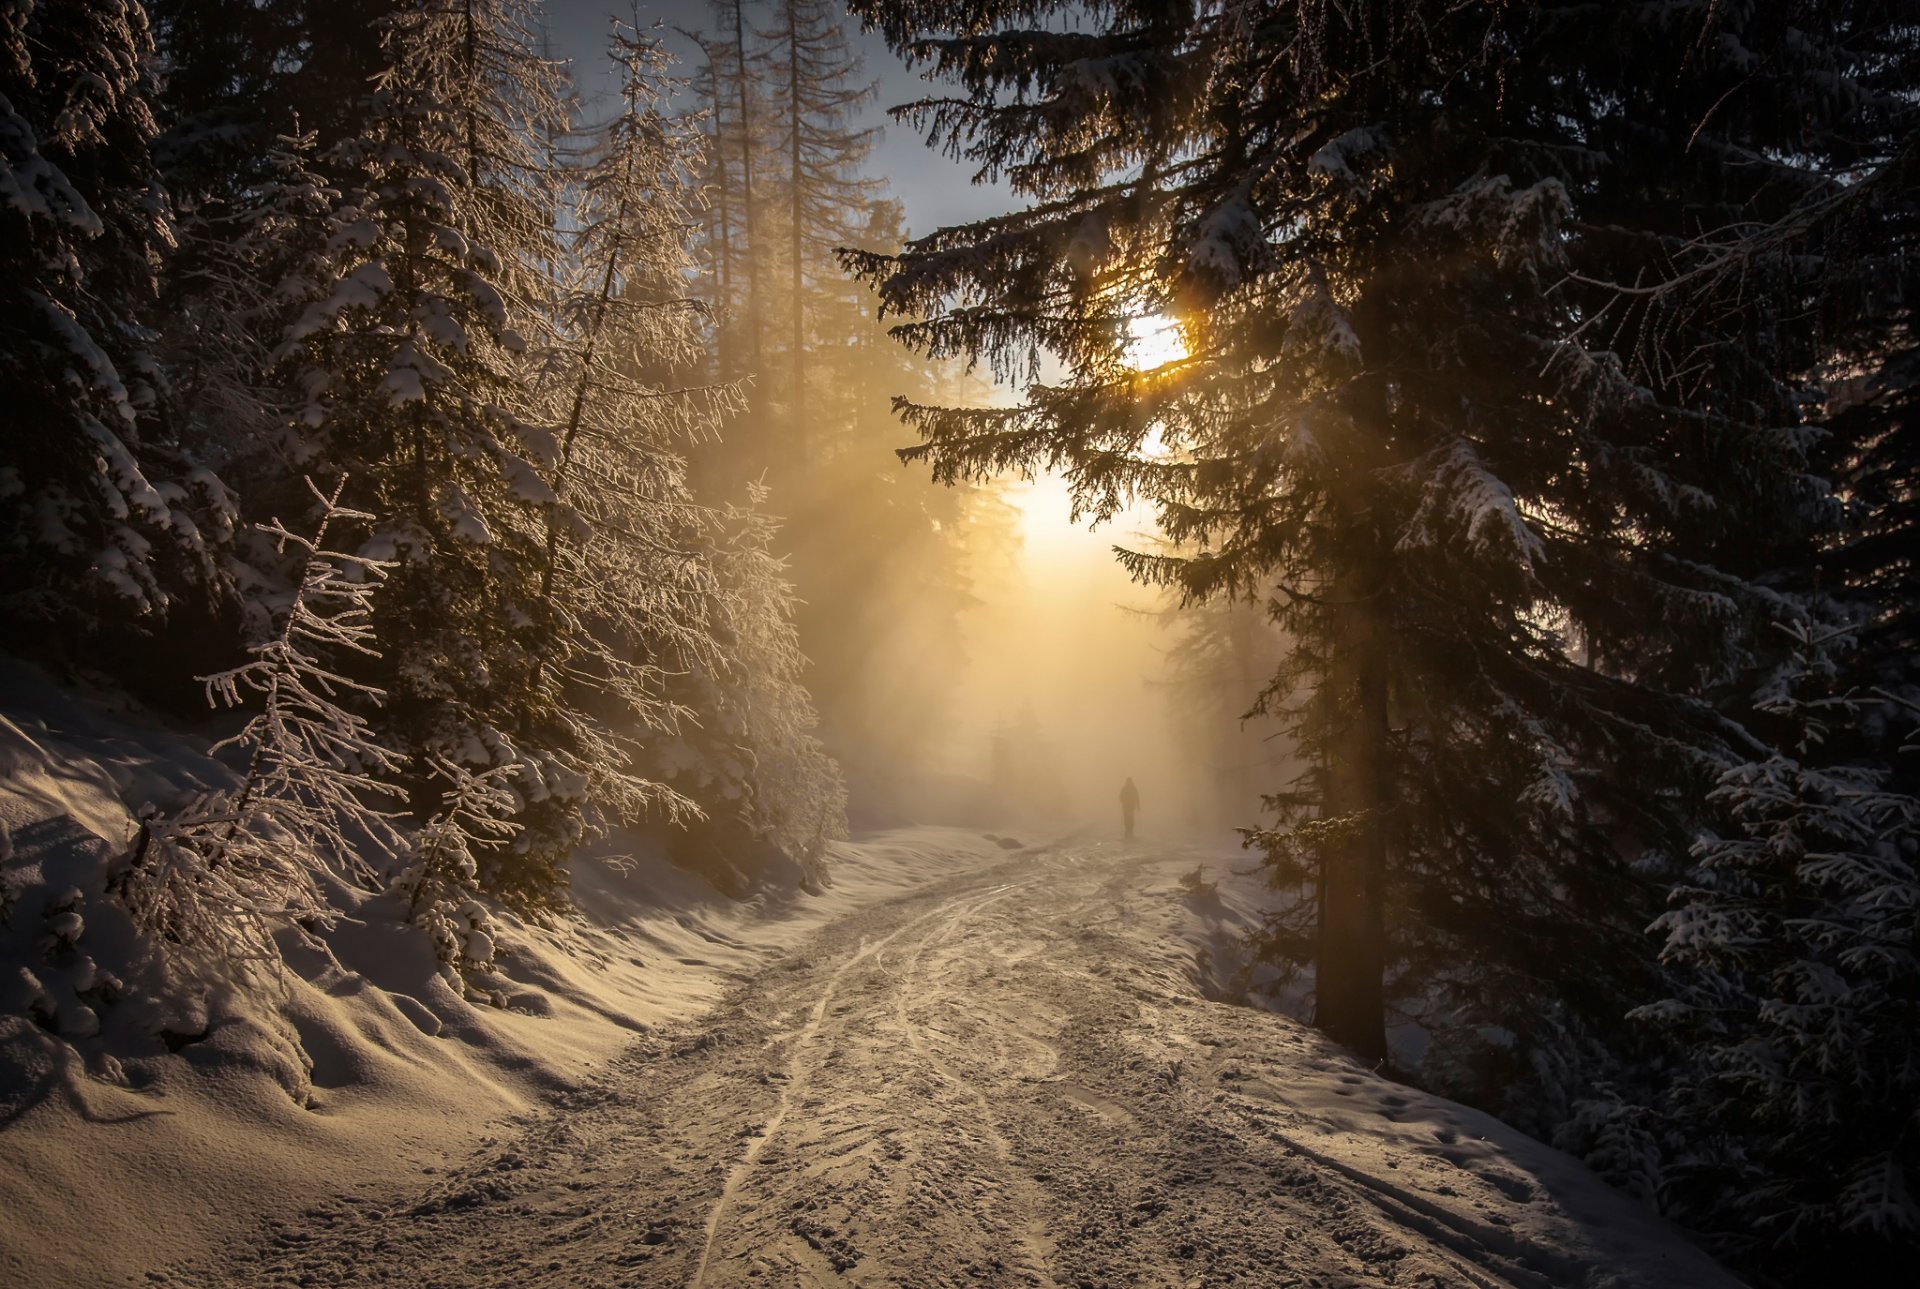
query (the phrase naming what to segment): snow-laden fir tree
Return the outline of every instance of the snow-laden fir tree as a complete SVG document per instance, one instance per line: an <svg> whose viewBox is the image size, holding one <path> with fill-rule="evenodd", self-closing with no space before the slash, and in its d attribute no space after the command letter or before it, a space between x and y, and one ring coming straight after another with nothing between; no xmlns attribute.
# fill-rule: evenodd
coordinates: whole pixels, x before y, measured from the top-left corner
<svg viewBox="0 0 1920 1289"><path fill-rule="evenodd" d="M573 219L551 342L540 353L555 447L544 504L534 621L548 644L532 651L517 736L549 749L579 776L585 799L600 818L633 822L654 813L671 821L688 808L682 797L638 768L648 743L672 737L682 716L669 694L671 675L712 662L711 613L715 574L698 537L707 519L687 490L684 449L706 437L739 400L731 387L683 386L680 377L696 367L703 336L703 308L691 292L689 187L700 163L699 138L693 123L666 111L668 57L657 39L630 25L616 23L610 48L621 92L617 110L595 131L574 176Z"/></svg>
<svg viewBox="0 0 1920 1289"><path fill-rule="evenodd" d="M958 92L905 109L938 144L1029 199L1023 210L921 237L898 256L852 258L920 349L984 361L1027 389L1019 407L906 407L938 479L1051 466L1069 477L1080 513L1107 518L1132 494L1150 499L1185 558L1129 557L1131 570L1196 597L1251 592L1266 599L1290 646L1267 705L1291 721L1309 771L1273 794L1281 825L1258 833L1274 875L1312 883L1304 923L1272 927L1271 947L1314 964L1318 1023L1369 1058L1384 1056L1387 1001L1424 991L1464 1036L1509 1037L1511 1110L1535 1124L1564 1111L1559 1092L1537 1097L1535 1053L1617 1019L1652 967L1640 938L1658 888L1629 858L1684 850L1684 793L1752 745L1698 697L1730 677L1772 596L1751 577L1769 542L1788 542L1815 510L1792 377L1812 342L1794 318L1765 329L1658 311L1610 309L1606 283L1653 271L1699 225L1785 208L1814 181L1796 168L1798 131L1767 105L1804 99L1816 128L1842 129L1823 40L1784 35L1779 6L1455 6L1439 3L1126 5L873 3L855 4L901 49L958 83ZM1166 318L1188 353L1142 372L1127 355L1134 327Z"/></svg>
<svg viewBox="0 0 1920 1289"><path fill-rule="evenodd" d="M1726 770L1712 796L1725 822L1694 845L1694 872L1656 924L1676 993L1639 1013L1673 1032L1687 1058L1662 1103L1672 1155L1662 1187L1670 1207L1691 1224L1713 1232L1784 1283L1810 1268L1847 1282L1870 1283L1909 1265L1920 1240L1920 978L1920 799L1889 789L1885 770L1835 759L1832 735L1858 723L1884 701L1834 688L1854 628L1801 621L1793 625L1794 656L1760 704L1792 731L1778 751Z"/></svg>
<svg viewBox="0 0 1920 1289"><path fill-rule="evenodd" d="M1797 310L1818 319L1823 344L1808 365L1803 399L1822 432L1811 450L1815 468L1831 482L1833 503L1814 544L1765 547L1770 580L1793 604L1780 653L1722 699L1767 745L1722 775L1693 877L1655 928L1666 945L1668 1000L1642 1011L1674 1040L1666 1087L1641 1077L1638 1098L1597 1100L1582 1108L1595 1164L1640 1170L1672 1212L1739 1252L1755 1277L1774 1283L1892 1280L1920 1246L1914 1201L1920 1031L1914 1024L1920 938L1912 836L1920 766L1909 750L1916 692L1915 545L1920 469L1915 440L1915 234L1920 225L1920 117L1910 89L1920 71L1920 31L1871 4L1828 5L1816 21L1845 129L1809 115L1796 146L1809 179L1789 206L1679 240L1665 273L1619 289L1621 303L1774 326Z"/></svg>
<svg viewBox="0 0 1920 1289"><path fill-rule="evenodd" d="M621 90L619 109L598 129L579 173L569 274L552 361L562 404L554 415L559 443L541 608L555 615L570 651L564 658L543 658L539 685L552 688L551 710L578 713L567 728L588 776L589 796L606 815L633 823L651 815L679 849L694 845L680 827L727 849L710 868L724 872L745 859L739 848L772 848L819 874L825 841L845 830L838 771L809 733L814 723L792 621L792 594L770 549L772 523L754 512L706 510L688 495L683 451L740 409L735 388L684 386L685 373L697 371L710 317L691 290L689 183L700 170L699 136L692 122L666 112L668 58L659 41L635 27L616 23L611 49ZM687 758L702 760L701 774L685 774Z"/></svg>
<svg viewBox="0 0 1920 1289"><path fill-rule="evenodd" d="M233 532L234 502L221 481L184 452L159 416L162 381L151 350L159 262L171 244L169 205L152 160L152 41L139 0L64 0L56 4L13 4L0 17L0 353L0 632L11 645L55 656L81 632L123 643L139 635L183 595L209 602L224 586L223 549Z"/></svg>
<svg viewBox="0 0 1920 1289"><path fill-rule="evenodd" d="M776 855L798 866L802 881L812 886L826 877L826 843L846 835L846 793L838 766L813 733L818 719L804 681L807 664L794 623L794 596L783 559L772 550L779 526L764 510L766 490L756 486L749 491L754 507L731 507L716 518L709 536L715 580L711 617L717 655L673 679L669 692L695 716L677 739L659 744L652 762L661 778L698 804L705 819L686 823L686 837L668 842L682 859L740 895L765 871L765 860Z"/></svg>
<svg viewBox="0 0 1920 1289"><path fill-rule="evenodd" d="M179 813L146 817L113 885L139 925L201 969L246 971L279 964L273 934L289 925L331 921L333 911L322 882L329 877L368 888L379 878L377 859L404 846L390 821L400 760L379 742L358 709L381 701L382 692L350 677L344 668L354 657L375 657L372 603L391 565L337 549L328 543L372 516L340 505L345 478L328 494L308 482L320 514L312 537L298 535L276 521L265 527L275 541L299 551L297 582L279 629L252 650L251 662L204 678L209 703L229 707L260 704L241 732L214 747L215 754L230 748L246 759L235 785L205 793Z"/></svg>
<svg viewBox="0 0 1920 1289"><path fill-rule="evenodd" d="M561 450L539 396L527 346L551 308L551 268L563 260L551 142L564 126L560 71L540 54L535 13L517 0L445 4L402 4L382 28L386 68L377 81L366 133L337 143L326 159L342 197L332 212L325 286L286 331L277 379L302 395L294 416L308 452L352 472L359 500L382 517L365 550L396 565L375 613L382 658L367 678L390 694L380 726L395 748L422 765L432 755L472 767L518 764L511 788L529 811L540 811L489 879L492 889L529 902L550 898L559 886L558 858L579 838L586 772L549 731L534 678L560 643L555 617L542 604L552 483Z"/></svg>
<svg viewBox="0 0 1920 1289"><path fill-rule="evenodd" d="M298 133L314 133L322 150L364 131L372 105L372 81L383 68L382 37L387 18L405 7L406 0L145 0L158 44L161 88L156 103L161 132L154 145L155 158L180 215L224 223L234 207L247 205L255 186L273 174L277 138ZM197 248L184 244L181 252L191 263Z"/></svg>
<svg viewBox="0 0 1920 1289"><path fill-rule="evenodd" d="M169 371L169 409L184 436L232 483L253 513L276 513L306 500L302 472L320 467L315 443L303 435L295 417L313 393L291 378L312 382L316 374L280 360L286 330L333 291L338 251L334 213L341 194L318 172L315 136L310 132L277 138L262 162L265 170L240 199L218 205L209 203L180 221L181 256L172 263L161 350Z"/></svg>

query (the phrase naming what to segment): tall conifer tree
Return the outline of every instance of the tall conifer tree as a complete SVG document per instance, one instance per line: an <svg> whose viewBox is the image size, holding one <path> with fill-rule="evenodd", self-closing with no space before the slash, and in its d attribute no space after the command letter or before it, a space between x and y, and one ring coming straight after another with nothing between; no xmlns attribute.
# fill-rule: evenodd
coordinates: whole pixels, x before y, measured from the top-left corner
<svg viewBox="0 0 1920 1289"><path fill-rule="evenodd" d="M878 184L859 172L877 131L855 127L852 119L873 95L873 86L857 81L862 68L838 19L837 7L826 0L777 0L772 27L761 34L770 43L771 102L781 139L779 169L786 226L787 349L785 438L779 457L787 467L804 466L812 453L808 382L814 283L833 271L832 253L856 240Z"/></svg>
<svg viewBox="0 0 1920 1289"><path fill-rule="evenodd" d="M524 807L545 817L516 836L513 860L491 878L493 889L536 901L553 893L559 856L579 835L584 775L579 767L522 730L541 691L530 683L558 630L540 599L551 482L561 449L536 400L526 354L550 299L550 271L565 255L558 236L557 173L545 143L564 127L558 67L539 56L531 9L517 0L424 1L404 6L384 26L386 69L378 80L367 132L331 148L328 163L349 180L333 216L331 276L286 333L280 377L304 396L295 414L316 457L353 474L357 500L382 518L368 551L397 562L375 618L383 659L376 681L390 694L381 725L398 749L424 763L432 756L476 766L521 762L511 787Z"/></svg>
<svg viewBox="0 0 1920 1289"><path fill-rule="evenodd" d="M1196 597L1256 589L1285 631L1291 653L1267 692L1291 717L1310 771L1273 798L1282 826L1258 833L1276 877L1306 877L1317 891L1306 926L1274 928L1276 949L1314 961L1318 1023L1364 1055L1385 1056L1385 1009L1401 981L1444 998L1443 1016L1506 1026L1524 1052L1608 1020L1649 964L1640 936L1655 897L1636 852L1684 852L1675 786L1699 782L1750 743L1698 697L1732 675L1772 597L1753 581L1758 543L1790 536L1815 510L1791 372L1808 357L1804 327L1733 328L1681 311L1621 310L1596 282L1630 281L1707 224L1789 204L1807 188L1773 101L1810 94L1826 73L1817 49L1780 35L1771 7L1377 4L982 4L958 18L937 3L855 5L962 91L906 108L934 141L1030 198L1026 210L925 236L898 256L852 256L903 322L897 333L930 353L981 359L1028 386L1019 408L905 408L943 480L1046 465L1068 474L1082 512L1105 518L1134 493L1150 498L1186 557L1128 555L1131 570ZM1146 372L1127 361L1132 323L1171 317L1190 354ZM1037 381L1043 351L1058 358L1058 379Z"/></svg>

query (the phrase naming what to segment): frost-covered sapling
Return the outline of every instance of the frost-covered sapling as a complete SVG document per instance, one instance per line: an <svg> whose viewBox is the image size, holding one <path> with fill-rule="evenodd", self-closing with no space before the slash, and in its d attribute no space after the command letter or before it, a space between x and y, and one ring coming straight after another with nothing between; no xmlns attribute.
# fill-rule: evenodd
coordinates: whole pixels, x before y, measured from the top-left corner
<svg viewBox="0 0 1920 1289"><path fill-rule="evenodd" d="M444 973L455 986L464 986L466 976L493 966L497 937L489 909L479 898L478 863L474 851L509 844L523 829L511 818L519 803L505 781L519 771L517 765L499 765L477 772L445 758L434 758L431 764L434 775L446 785L440 810L424 825L415 841L411 862L394 881L393 890L407 900L408 918L426 931Z"/></svg>
<svg viewBox="0 0 1920 1289"><path fill-rule="evenodd" d="M327 548L328 533L341 523L369 521L373 516L340 506L345 476L329 496L307 481L322 513L313 538L299 536L276 520L262 527L283 549L291 545L306 553L301 576L280 631L252 649L253 659L240 667L203 678L210 704L234 707L258 697L261 707L241 732L212 750L239 749L247 759L237 784L203 793L182 812L145 818L117 886L136 919L164 941L211 964L245 967L279 961L271 934L283 925L325 923L332 915L320 883L325 876L366 885L375 873L367 854L394 850L399 839L377 801L394 793L386 780L400 768L399 758L375 741L364 719L349 704L378 704L382 692L334 671L327 658L344 654L378 656L372 642L371 603L388 564Z"/></svg>

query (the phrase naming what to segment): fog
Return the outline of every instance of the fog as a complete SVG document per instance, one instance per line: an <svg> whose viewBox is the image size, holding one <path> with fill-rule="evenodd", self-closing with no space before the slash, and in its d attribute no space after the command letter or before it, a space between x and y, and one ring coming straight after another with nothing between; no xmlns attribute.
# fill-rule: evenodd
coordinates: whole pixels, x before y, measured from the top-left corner
<svg viewBox="0 0 1920 1289"><path fill-rule="evenodd" d="M958 719L940 755L953 773L987 778L1009 813L1044 816L1049 822L1118 827L1117 794L1125 777L1133 776L1143 795L1141 829L1157 833L1189 815L1194 795L1167 716L1164 669L1165 634L1157 622L1158 597L1131 582L1112 558L1111 545L1135 541L1143 517L1131 513L1097 531L1068 523L1069 502L1063 481L1047 475L1032 483L1012 481L998 491L1015 516L1017 545L1001 578L983 580L977 605L960 619L968 668L953 698Z"/></svg>
<svg viewBox="0 0 1920 1289"><path fill-rule="evenodd" d="M1133 583L1114 558L1114 546L1145 546L1154 533L1150 514L1138 507L1097 528L1071 523L1067 484L1044 474L1033 481L1003 480L975 497L976 523L954 535L966 543L972 600L955 618L958 664L931 710L946 712L924 742L919 764L905 768L899 811L928 821L1119 833L1119 787L1131 776L1143 797L1137 832L1147 838L1214 836L1257 821L1258 791L1280 787L1270 721L1240 729L1236 708L1251 696L1237 693L1204 714L1194 711L1194 677L1182 675L1173 651L1185 623L1164 593ZM917 666L907 651L876 649L868 682L880 691L900 692L912 685L885 673L885 664ZM920 606L907 601L878 616L904 637L923 636ZM856 813L863 784L855 777Z"/></svg>

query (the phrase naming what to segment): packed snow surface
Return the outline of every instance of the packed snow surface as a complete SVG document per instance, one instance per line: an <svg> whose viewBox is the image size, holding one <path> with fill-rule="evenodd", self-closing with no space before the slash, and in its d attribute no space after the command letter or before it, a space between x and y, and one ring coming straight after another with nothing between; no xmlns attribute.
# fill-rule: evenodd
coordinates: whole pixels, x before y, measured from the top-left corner
<svg viewBox="0 0 1920 1289"><path fill-rule="evenodd" d="M279 1225L243 1256L175 1266L169 1284L454 1286L767 1285L1250 1285L1711 1286L1735 1283L1662 1223L1570 1159L1479 1113L1375 1076L1296 1021L1207 998L1223 991L1221 952L1245 923L1248 891L1215 859L1224 894L1186 895L1176 879L1201 857L1169 847L1075 841L1020 851L995 866L956 862L957 875L850 913L763 967L696 1023L654 1030L582 1085L448 1169L426 1168L410 1187L344 1196ZM880 847L938 846L937 836L917 831Z"/></svg>
<svg viewBox="0 0 1920 1289"><path fill-rule="evenodd" d="M463 998L441 975L425 939L391 898L335 890L349 917L324 937L324 953L289 945L290 969L276 990L185 998L126 970L100 887L108 856L133 834L132 803L173 800L221 778L203 740L161 731L151 717L57 691L29 668L0 672L0 998L0 1057L0 1287L26 1289L146 1284L169 1267L205 1266L258 1238L262 1224L344 1195L387 1196L589 1085L640 1036L704 1015L740 984L849 911L1006 856L979 833L921 828L834 847L832 885L818 895L787 888L731 900L632 837L616 836L572 865L578 915L542 927L502 916L501 1008ZM128 977L121 999L90 1023L95 969L84 954L45 954L47 934L76 890L89 917L79 947ZM31 1019L25 992L45 997L52 1024ZM176 1271L176 1284L217 1285L224 1276Z"/></svg>

